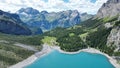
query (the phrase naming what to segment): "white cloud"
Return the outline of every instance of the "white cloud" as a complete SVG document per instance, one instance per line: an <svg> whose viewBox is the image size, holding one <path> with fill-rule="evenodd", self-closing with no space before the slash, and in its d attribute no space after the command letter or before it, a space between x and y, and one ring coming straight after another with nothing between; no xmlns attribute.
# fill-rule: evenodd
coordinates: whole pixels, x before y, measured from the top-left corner
<svg viewBox="0 0 120 68"><path fill-rule="evenodd" d="M103 3L104 3L108 0L98 0L94 3L91 2L91 0L69 0L69 2L65 2L62 0L49 0L46 2L43 0L0 0L0 8L1 10L15 12L21 8L30 7L32 7L39 10L39 11L46 10L50 12L54 11L54 12L66 10L77 10L81 12L86 12L94 14L96 13Z"/></svg>

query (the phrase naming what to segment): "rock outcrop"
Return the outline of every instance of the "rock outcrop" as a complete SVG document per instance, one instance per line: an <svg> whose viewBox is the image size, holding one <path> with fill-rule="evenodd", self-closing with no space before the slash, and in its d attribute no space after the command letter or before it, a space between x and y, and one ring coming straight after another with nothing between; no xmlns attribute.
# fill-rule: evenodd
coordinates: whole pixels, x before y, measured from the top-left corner
<svg viewBox="0 0 120 68"><path fill-rule="evenodd" d="M111 32L109 36L108 37L107 45L110 46L115 46L116 50L116 51L120 50L120 26L116 27L114 27Z"/></svg>

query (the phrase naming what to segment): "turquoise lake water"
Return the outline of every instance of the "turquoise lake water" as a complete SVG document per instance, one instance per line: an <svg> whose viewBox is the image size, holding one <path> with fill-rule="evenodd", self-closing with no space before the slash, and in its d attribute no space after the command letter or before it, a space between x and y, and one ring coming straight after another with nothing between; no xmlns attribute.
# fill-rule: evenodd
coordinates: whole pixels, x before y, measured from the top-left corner
<svg viewBox="0 0 120 68"><path fill-rule="evenodd" d="M41 58L40 58L37 60L32 64L26 67L27 68L114 68L114 67L108 60L105 56L98 54L93 54L85 52L81 52L77 54L72 55L66 54L61 53L56 50L53 51L49 54Z"/></svg>

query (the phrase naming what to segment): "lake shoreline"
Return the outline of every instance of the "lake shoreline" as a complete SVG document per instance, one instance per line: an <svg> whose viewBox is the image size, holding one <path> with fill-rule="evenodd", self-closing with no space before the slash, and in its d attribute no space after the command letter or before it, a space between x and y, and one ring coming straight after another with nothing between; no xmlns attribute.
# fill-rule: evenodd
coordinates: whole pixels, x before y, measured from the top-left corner
<svg viewBox="0 0 120 68"><path fill-rule="evenodd" d="M20 62L16 64L9 67L10 68L23 68L31 64L39 58L40 58L48 54L52 51L54 50L58 50L60 53L69 54L76 54L82 52L87 52L91 53L100 54L106 56L111 64L116 68L120 68L120 66L115 59L114 59L108 55L104 53L99 51L99 50L92 48L88 48L80 50L76 52L66 52L62 50L61 50L59 46L50 46L46 44L45 45L44 43L43 48L40 52L36 53L35 54Z"/></svg>
<svg viewBox="0 0 120 68"><path fill-rule="evenodd" d="M54 46L53 49L55 49L59 51L60 53L69 54L77 54L81 52L86 52L90 53L99 54L106 56L111 64L116 68L120 68L120 65L118 64L116 59L114 59L108 55L94 48L90 48L82 49L78 51L74 52L66 52L60 49L60 47L56 46Z"/></svg>
<svg viewBox="0 0 120 68"><path fill-rule="evenodd" d="M24 68L29 65L31 64L39 58L40 58L50 53L52 50L48 45L44 44L43 47L43 49L39 52L36 53L24 60L20 62L19 62L16 64L9 67L7 68Z"/></svg>

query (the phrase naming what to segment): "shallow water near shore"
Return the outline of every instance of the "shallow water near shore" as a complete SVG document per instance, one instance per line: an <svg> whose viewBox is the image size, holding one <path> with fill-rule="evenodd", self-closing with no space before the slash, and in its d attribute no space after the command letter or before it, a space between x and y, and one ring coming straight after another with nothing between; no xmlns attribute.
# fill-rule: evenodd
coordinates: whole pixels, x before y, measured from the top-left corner
<svg viewBox="0 0 120 68"><path fill-rule="evenodd" d="M108 58L100 54L96 54L85 52L81 52L77 54L71 54L73 55L68 54L64 54L59 52L60 51L55 50L53 51L47 55L41 58L38 58L35 62L30 65L24 68L115 68L108 60Z"/></svg>

